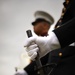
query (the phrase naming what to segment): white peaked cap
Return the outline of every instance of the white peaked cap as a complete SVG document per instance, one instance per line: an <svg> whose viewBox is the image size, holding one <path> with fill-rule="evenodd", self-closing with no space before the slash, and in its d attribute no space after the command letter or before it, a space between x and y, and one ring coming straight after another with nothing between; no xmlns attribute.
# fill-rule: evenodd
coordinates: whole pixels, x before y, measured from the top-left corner
<svg viewBox="0 0 75 75"><path fill-rule="evenodd" d="M54 23L54 19L51 15L44 11L36 11L34 14L34 15L36 19L40 18L44 19L50 23L52 25Z"/></svg>

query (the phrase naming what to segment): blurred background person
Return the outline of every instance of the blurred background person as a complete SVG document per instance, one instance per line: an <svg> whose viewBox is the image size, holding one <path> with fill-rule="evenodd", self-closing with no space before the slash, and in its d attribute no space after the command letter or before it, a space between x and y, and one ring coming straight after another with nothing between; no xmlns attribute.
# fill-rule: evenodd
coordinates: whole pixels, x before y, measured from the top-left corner
<svg viewBox="0 0 75 75"><path fill-rule="evenodd" d="M41 11L37 11L34 13L35 19L34 23L33 21L32 24L34 32L36 35L41 37L41 36L43 37L46 36L44 37L48 36L48 32L51 27L51 26L54 22L54 18L49 14L47 12ZM34 61L32 61L29 65L24 68L24 70L20 71L18 71L14 74L17 75L37 75L40 73L34 69L38 67L36 67L36 62ZM47 60L51 58L51 53L48 53L47 55L40 59L42 64L43 65L49 64L48 63L49 61Z"/></svg>

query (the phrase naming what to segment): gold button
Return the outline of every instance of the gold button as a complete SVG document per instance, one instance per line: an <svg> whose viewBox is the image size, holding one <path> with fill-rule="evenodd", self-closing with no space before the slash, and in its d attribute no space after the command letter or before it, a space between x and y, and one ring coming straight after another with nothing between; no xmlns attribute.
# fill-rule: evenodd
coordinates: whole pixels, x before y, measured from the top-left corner
<svg viewBox="0 0 75 75"><path fill-rule="evenodd" d="M66 11L66 8L64 6L63 11Z"/></svg>
<svg viewBox="0 0 75 75"><path fill-rule="evenodd" d="M62 53L59 53L60 58L62 55Z"/></svg>
<svg viewBox="0 0 75 75"><path fill-rule="evenodd" d="M39 70L37 73L38 74L40 74Z"/></svg>
<svg viewBox="0 0 75 75"><path fill-rule="evenodd" d="M59 26L55 27L57 28L61 27Z"/></svg>
<svg viewBox="0 0 75 75"><path fill-rule="evenodd" d="M59 21L60 22L62 22L61 18ZM62 16L61 15L61 17L62 17Z"/></svg>
<svg viewBox="0 0 75 75"><path fill-rule="evenodd" d="M66 3L67 5L69 2L69 0L67 0Z"/></svg>
<svg viewBox="0 0 75 75"><path fill-rule="evenodd" d="M64 16L64 13L62 13L61 16Z"/></svg>

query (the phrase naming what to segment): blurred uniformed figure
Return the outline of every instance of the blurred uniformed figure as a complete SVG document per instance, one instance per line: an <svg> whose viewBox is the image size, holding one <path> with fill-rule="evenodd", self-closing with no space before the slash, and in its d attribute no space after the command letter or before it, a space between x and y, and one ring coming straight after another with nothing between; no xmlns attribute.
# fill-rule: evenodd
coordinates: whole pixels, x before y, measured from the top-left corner
<svg viewBox="0 0 75 75"><path fill-rule="evenodd" d="M51 15L44 11L36 11L34 14L35 20L36 21L32 22L32 24L34 32L36 35L44 37L44 36L48 36L48 32L51 26L54 22L54 19ZM15 75L28 75L26 74L31 75L38 75L39 72L35 70L37 69L35 61L31 62L28 66L25 67L23 71L17 71ZM51 58L51 52L50 54L48 53L47 55L42 58L41 59L42 66L43 65L49 64L47 63L49 62L48 59Z"/></svg>
<svg viewBox="0 0 75 75"><path fill-rule="evenodd" d="M50 74L51 75L75 75L75 35L74 37L75 33L75 7L74 9L75 5L75 0L65 0L64 4L63 2L64 8L62 9L62 13L60 18L55 27L55 30L52 31L57 35L55 36L53 33L54 38L53 39L55 39L55 37L57 37L57 38L59 41L57 42L59 42L61 47L58 47L61 49L53 48L57 50L54 50L51 52L52 56L50 63L51 62L57 63L57 67L56 65L55 67ZM52 44L48 42L50 46ZM39 40L40 38L37 39ZM38 42L40 42L38 41L36 41ZM41 42L41 39L40 41ZM57 44L58 46L58 43Z"/></svg>
<svg viewBox="0 0 75 75"><path fill-rule="evenodd" d="M53 57L55 57L54 60L49 61L52 62L57 62L57 65L50 74L51 75L75 75L75 7L74 9L75 5L75 0L65 0L64 4L63 2L64 8L62 10L61 18L59 20L56 25L54 30L52 31L51 35L48 36L50 37L46 37L44 41L44 37L40 38L39 36L37 39L37 36L34 40L34 37L33 37L29 39L33 39L33 42L37 43L38 47L39 45L40 51L42 55L39 56L41 56L46 54L47 53L53 51L51 52L55 52L51 54L55 55L51 58L53 59ZM28 41L30 42L26 42L25 46L28 47L26 46L30 47L32 45L28 46L32 40ZM30 58L35 52L37 53L37 51L34 51L34 52L31 56L30 54ZM44 49L47 49L46 52ZM32 51L34 49L33 47ZM55 41L52 41L53 40ZM43 45L43 48L42 47ZM58 49L59 48L61 49ZM55 50L56 49L58 50Z"/></svg>

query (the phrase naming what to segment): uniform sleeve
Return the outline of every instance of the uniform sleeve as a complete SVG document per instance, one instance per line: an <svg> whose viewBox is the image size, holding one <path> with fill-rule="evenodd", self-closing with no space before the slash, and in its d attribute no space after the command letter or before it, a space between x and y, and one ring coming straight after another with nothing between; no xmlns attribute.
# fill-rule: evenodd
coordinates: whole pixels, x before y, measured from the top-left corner
<svg viewBox="0 0 75 75"><path fill-rule="evenodd" d="M27 66L23 69L29 74L27 75L38 75L36 74L37 72L35 70L36 64L34 60L33 62L32 62Z"/></svg>
<svg viewBox="0 0 75 75"><path fill-rule="evenodd" d="M74 42L75 42L75 18L73 18L73 19L64 24L60 27L54 30L53 31L57 37L61 46L61 48L63 48Z"/></svg>
<svg viewBox="0 0 75 75"><path fill-rule="evenodd" d="M36 66L36 62L34 61L32 62L27 66L23 69L29 74L27 75L37 75ZM42 65L46 65L48 61L49 53L48 54L40 59L40 60L42 64Z"/></svg>

